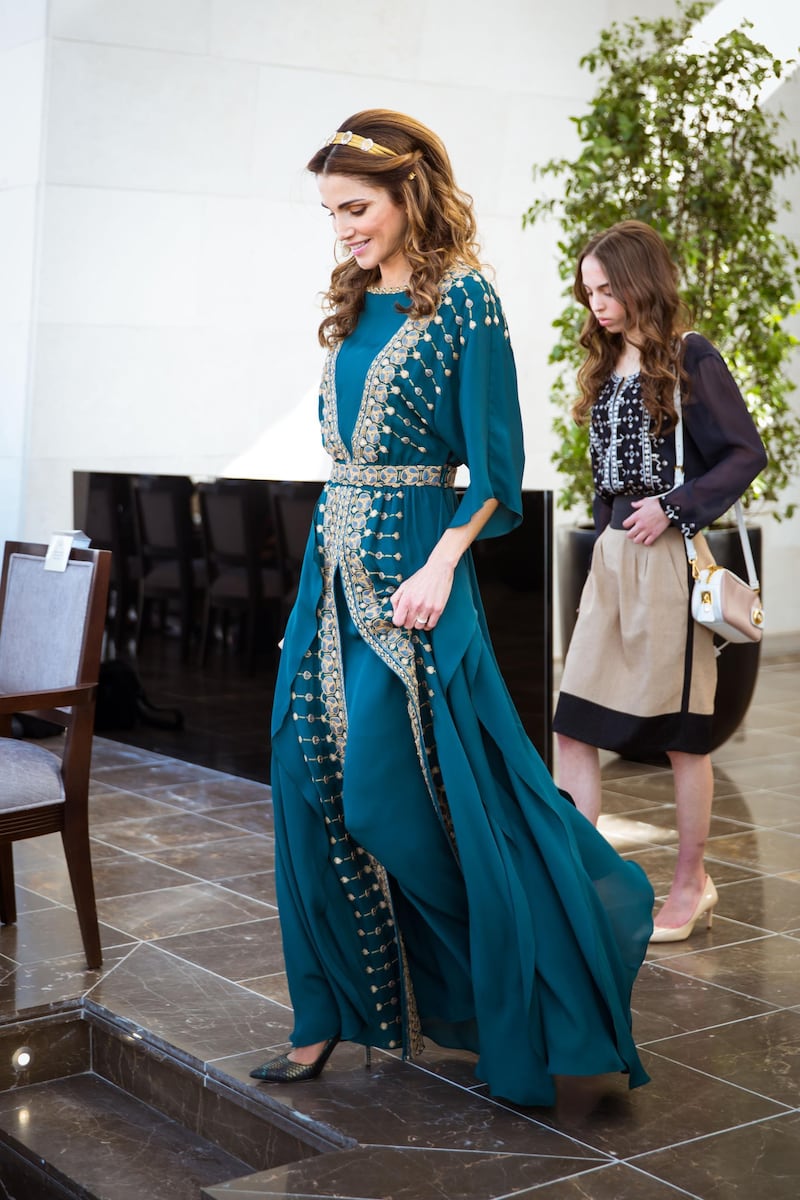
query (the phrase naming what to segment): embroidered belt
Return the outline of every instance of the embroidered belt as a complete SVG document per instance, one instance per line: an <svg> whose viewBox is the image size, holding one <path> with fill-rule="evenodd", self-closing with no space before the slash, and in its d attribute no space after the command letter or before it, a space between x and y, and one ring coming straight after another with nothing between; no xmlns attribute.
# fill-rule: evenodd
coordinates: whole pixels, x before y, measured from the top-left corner
<svg viewBox="0 0 800 1200"><path fill-rule="evenodd" d="M329 483L373 487L430 486L453 488L457 469L452 465L421 466L417 465L396 466L335 462L332 467Z"/></svg>

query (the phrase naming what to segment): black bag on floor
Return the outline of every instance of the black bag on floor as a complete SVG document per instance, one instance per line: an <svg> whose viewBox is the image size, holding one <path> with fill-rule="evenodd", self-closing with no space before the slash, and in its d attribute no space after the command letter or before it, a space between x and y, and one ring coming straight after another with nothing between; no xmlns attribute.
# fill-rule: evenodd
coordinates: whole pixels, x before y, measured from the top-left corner
<svg viewBox="0 0 800 1200"><path fill-rule="evenodd" d="M179 709L155 706L147 697L135 668L123 659L114 659L100 664L95 717L95 731L132 730L139 722L165 730L181 730L184 722L183 714Z"/></svg>

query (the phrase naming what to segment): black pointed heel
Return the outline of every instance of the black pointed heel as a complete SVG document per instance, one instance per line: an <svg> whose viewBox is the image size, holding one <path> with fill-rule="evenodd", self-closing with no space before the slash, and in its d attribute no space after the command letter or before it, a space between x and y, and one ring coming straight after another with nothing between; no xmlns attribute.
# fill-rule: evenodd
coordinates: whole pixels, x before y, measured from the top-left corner
<svg viewBox="0 0 800 1200"><path fill-rule="evenodd" d="M368 1070L371 1068L371 1046L365 1045L365 1069Z"/></svg>
<svg viewBox="0 0 800 1200"><path fill-rule="evenodd" d="M270 1060L249 1073L250 1077L260 1080L279 1083L289 1083L315 1079L321 1074L332 1052L341 1039L338 1034L325 1043L320 1053L313 1062L306 1064L293 1061L285 1054Z"/></svg>

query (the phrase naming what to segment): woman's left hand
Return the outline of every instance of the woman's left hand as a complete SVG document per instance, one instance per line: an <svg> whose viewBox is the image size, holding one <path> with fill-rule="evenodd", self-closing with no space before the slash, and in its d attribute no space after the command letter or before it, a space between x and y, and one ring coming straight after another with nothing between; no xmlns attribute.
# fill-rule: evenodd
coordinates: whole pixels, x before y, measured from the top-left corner
<svg viewBox="0 0 800 1200"><path fill-rule="evenodd" d="M670 523L658 499L654 497L648 497L644 499L632 501L632 506L636 511L623 521L623 526L626 530L628 538L637 543L649 546L653 544Z"/></svg>
<svg viewBox="0 0 800 1200"><path fill-rule="evenodd" d="M431 558L423 567L403 581L392 595L393 621L394 625L419 630L429 630L435 627L448 601L453 583L454 569L450 564Z"/></svg>

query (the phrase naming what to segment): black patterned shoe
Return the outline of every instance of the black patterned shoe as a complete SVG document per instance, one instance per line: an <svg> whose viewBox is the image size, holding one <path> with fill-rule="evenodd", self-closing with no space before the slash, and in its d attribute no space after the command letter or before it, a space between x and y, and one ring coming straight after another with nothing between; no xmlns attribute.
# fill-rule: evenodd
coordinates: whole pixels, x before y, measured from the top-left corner
<svg viewBox="0 0 800 1200"><path fill-rule="evenodd" d="M260 1080L279 1083L289 1083L315 1079L321 1074L333 1050L340 1040L339 1034L325 1042L320 1053L314 1061L306 1064L293 1061L285 1054L276 1057L250 1072L250 1077Z"/></svg>

